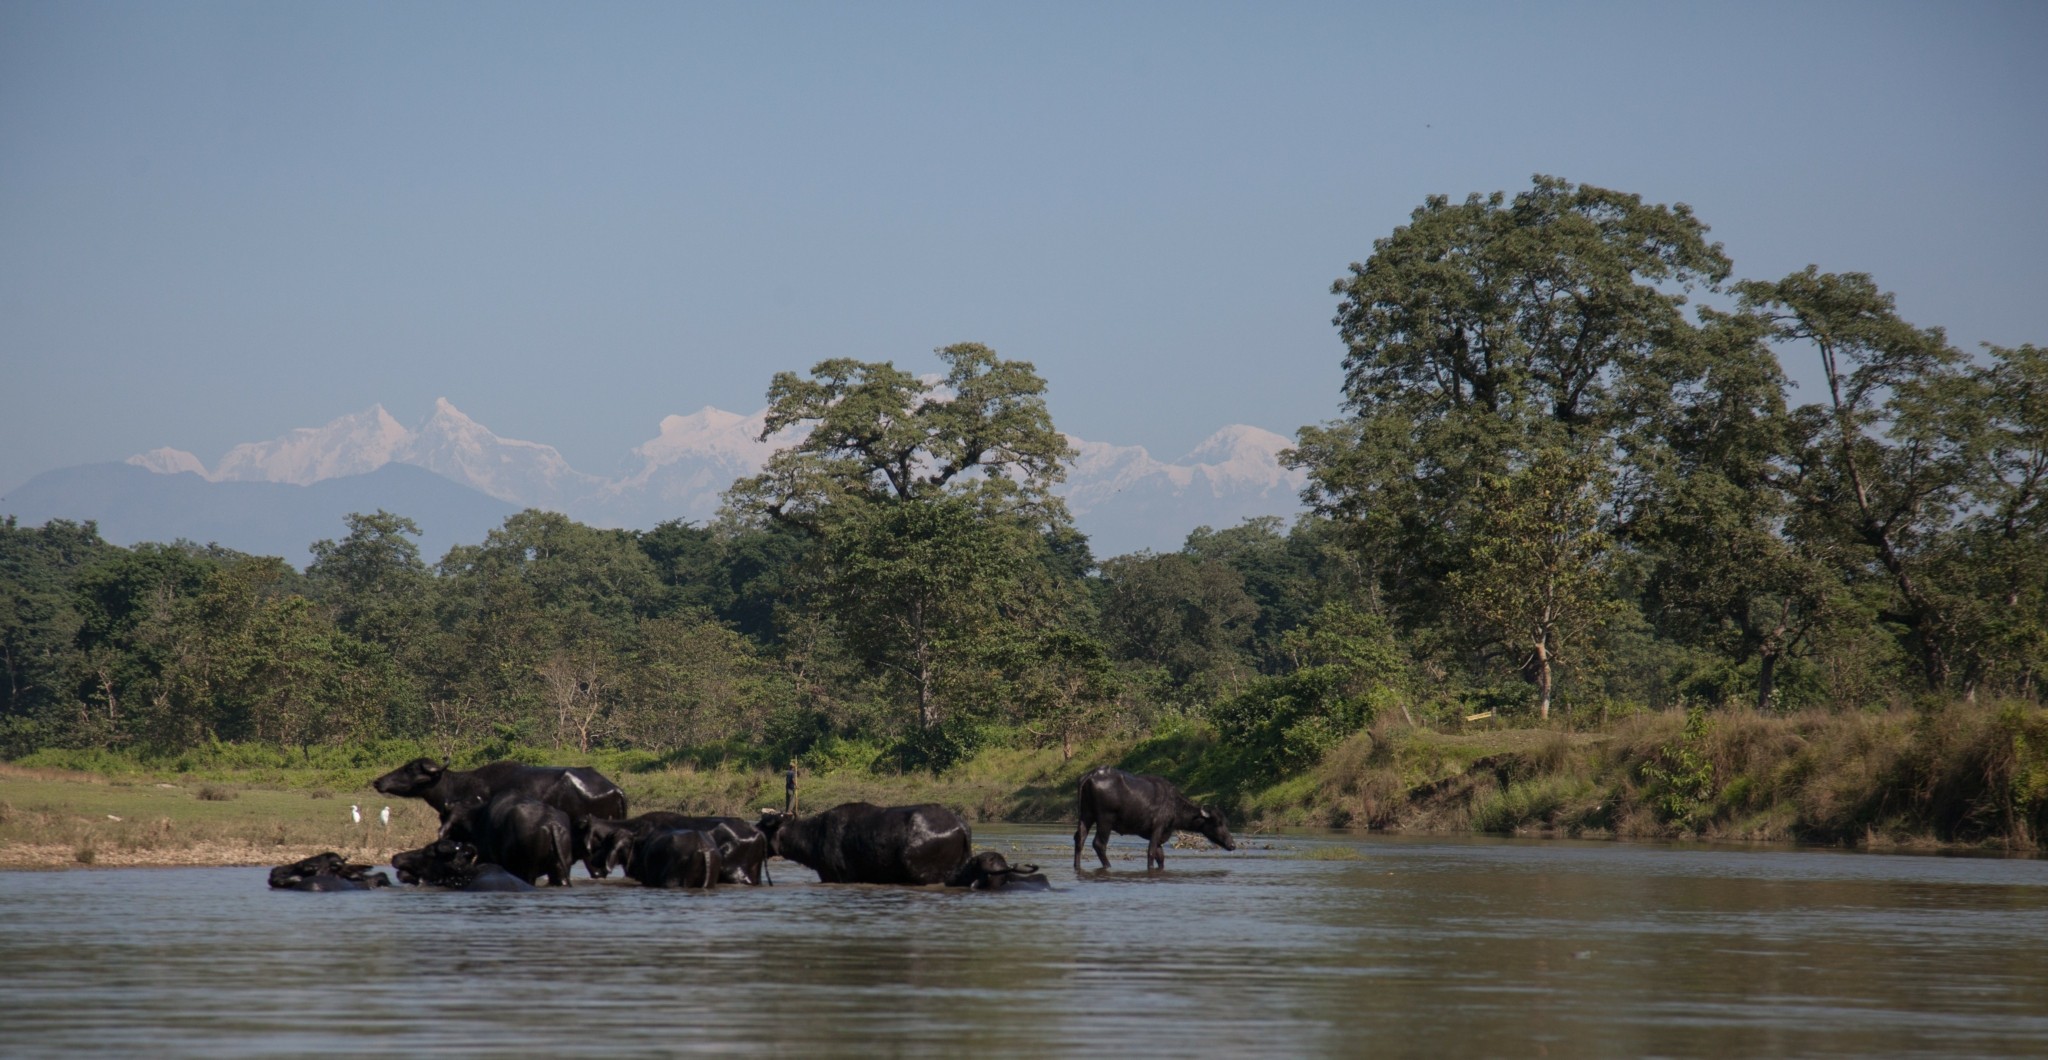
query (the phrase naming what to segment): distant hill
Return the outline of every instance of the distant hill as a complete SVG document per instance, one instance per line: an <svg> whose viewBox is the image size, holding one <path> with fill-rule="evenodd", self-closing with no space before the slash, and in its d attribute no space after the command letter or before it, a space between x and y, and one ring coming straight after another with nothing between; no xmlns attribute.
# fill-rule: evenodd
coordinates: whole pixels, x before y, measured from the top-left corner
<svg viewBox="0 0 2048 1060"><path fill-rule="evenodd" d="M314 541L345 536L345 515L382 509L411 518L422 530L418 543L422 557L432 564L455 544L476 544L519 508L419 467L388 463L367 473L322 479L307 485L274 482L210 481L193 472L162 473L132 464L106 462L46 472L0 499L0 515L13 515L23 525L38 526L53 518L97 522L102 538L119 545L187 539L202 544L212 543L252 554L279 556L301 568L310 560L309 549Z"/></svg>

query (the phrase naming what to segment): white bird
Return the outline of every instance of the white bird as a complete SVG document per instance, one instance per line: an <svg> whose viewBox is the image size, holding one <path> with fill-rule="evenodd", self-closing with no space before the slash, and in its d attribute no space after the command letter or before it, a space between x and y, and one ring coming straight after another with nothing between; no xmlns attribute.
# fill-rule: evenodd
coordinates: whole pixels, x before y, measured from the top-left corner
<svg viewBox="0 0 2048 1060"><path fill-rule="evenodd" d="M351 815L353 823L357 824L361 824L362 818L358 804L351 804Z"/></svg>
<svg viewBox="0 0 2048 1060"><path fill-rule="evenodd" d="M385 806L380 812L380 822L384 828L388 829L391 816L391 811L389 806Z"/></svg>

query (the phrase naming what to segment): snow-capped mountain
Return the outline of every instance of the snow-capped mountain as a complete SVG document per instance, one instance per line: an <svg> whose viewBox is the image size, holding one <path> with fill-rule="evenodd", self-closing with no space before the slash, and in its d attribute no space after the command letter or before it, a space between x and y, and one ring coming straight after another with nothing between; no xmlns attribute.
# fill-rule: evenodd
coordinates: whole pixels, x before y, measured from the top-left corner
<svg viewBox="0 0 2048 1060"><path fill-rule="evenodd" d="M512 505L556 510L593 525L648 528L665 519L707 520L715 514L722 494L736 479L755 473L774 451L802 437L798 427L762 441L765 410L746 416L710 407L662 419L655 436L633 449L639 468L611 479L578 472L550 445L498 436L442 398L422 424L406 429L380 406L267 441L236 445L212 469L188 452L166 448L132 456L126 463L162 474L192 473L212 482L265 482L304 485L373 472L389 464L413 465ZM1234 424L1218 431L1177 462L1158 461L1143 447L1067 438L1077 451L1060 492L1101 557L1144 548L1172 551L1195 526L1228 527L1252 516L1297 514L1303 474L1280 466L1276 454L1291 444L1288 438L1256 427Z"/></svg>

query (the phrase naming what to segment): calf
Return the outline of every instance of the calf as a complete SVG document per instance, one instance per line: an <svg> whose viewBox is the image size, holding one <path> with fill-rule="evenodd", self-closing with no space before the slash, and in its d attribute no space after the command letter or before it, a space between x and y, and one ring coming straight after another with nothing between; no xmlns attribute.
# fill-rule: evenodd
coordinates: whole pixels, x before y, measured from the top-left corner
<svg viewBox="0 0 2048 1060"><path fill-rule="evenodd" d="M1052 889L1049 881L1034 864L1009 865L1003 855L994 851L983 851L968 859L945 883L951 887L963 887L974 890L1025 890L1040 891Z"/></svg>
<svg viewBox="0 0 2048 1060"><path fill-rule="evenodd" d="M270 871L268 880L270 888L314 892L351 891L390 886L392 882L384 873L370 871L370 865L348 863L343 856L333 852L325 852L294 863L275 867Z"/></svg>
<svg viewBox="0 0 2048 1060"><path fill-rule="evenodd" d="M536 890L533 885L507 872L500 866L479 860L479 849L471 843L443 838L419 849L396 853L391 861L401 883L418 884L468 892L515 892Z"/></svg>
<svg viewBox="0 0 2048 1060"><path fill-rule="evenodd" d="M968 858L971 836L969 827L958 815L940 805L928 804L885 808L866 803L846 803L810 817L771 812L764 814L757 826L767 838L769 851L817 871L820 882L929 885L946 882Z"/></svg>
<svg viewBox="0 0 2048 1060"><path fill-rule="evenodd" d="M1173 784L1158 776L1132 774L1112 767L1100 767L1083 776L1078 784L1077 807L1078 822L1074 840L1074 868L1080 869L1084 838L1091 827L1096 829L1093 846L1104 869L1108 868L1107 844L1110 833L1147 837L1147 869L1164 868L1164 843L1176 831L1198 832L1225 850L1234 850L1234 842L1222 817L1209 808L1198 806L1183 796Z"/></svg>
<svg viewBox="0 0 2048 1060"><path fill-rule="evenodd" d="M513 875L531 884L544 875L556 886L569 886L572 861L572 827L568 815L552 805L510 790L487 798L474 797L451 807L439 838L472 841L483 861L498 864Z"/></svg>
<svg viewBox="0 0 2048 1060"><path fill-rule="evenodd" d="M511 790L554 806L572 817L624 818L627 813L627 799L619 787L597 771L584 767L537 767L502 760L468 771L454 770L423 756L372 781L372 787L381 794L422 799L434 808L445 825L454 804Z"/></svg>

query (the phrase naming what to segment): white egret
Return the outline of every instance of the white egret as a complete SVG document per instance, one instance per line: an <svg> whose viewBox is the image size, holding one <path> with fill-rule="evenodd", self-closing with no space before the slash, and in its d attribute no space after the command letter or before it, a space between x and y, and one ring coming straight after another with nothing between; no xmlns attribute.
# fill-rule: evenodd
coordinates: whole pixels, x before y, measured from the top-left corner
<svg viewBox="0 0 2048 1060"><path fill-rule="evenodd" d="M362 821L359 805L351 804L351 816L354 824L360 825Z"/></svg>
<svg viewBox="0 0 2048 1060"><path fill-rule="evenodd" d="M380 812L380 822L383 827L388 829L391 816L391 809L387 804Z"/></svg>

